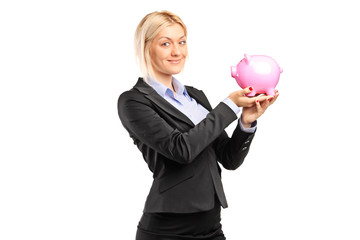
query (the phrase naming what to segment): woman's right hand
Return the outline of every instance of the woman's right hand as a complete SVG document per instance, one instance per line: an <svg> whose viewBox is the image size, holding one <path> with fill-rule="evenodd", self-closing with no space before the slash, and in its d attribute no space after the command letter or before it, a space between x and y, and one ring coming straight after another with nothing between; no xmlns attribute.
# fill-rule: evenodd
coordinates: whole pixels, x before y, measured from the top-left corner
<svg viewBox="0 0 360 240"><path fill-rule="evenodd" d="M249 87L242 89L236 91L231 93L228 98L234 102L238 107L251 107L255 105L256 105L256 101L262 102L267 99L267 96L266 95L255 97L247 97L246 94L252 93L253 89L250 85Z"/></svg>

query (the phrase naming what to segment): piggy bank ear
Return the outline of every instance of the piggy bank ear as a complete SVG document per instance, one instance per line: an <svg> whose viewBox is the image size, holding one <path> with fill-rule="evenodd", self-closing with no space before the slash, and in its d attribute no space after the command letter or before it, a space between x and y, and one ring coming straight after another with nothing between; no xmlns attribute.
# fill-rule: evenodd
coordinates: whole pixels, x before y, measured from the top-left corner
<svg viewBox="0 0 360 240"><path fill-rule="evenodd" d="M244 54L245 59L246 63L249 63L250 61L250 55L246 54Z"/></svg>

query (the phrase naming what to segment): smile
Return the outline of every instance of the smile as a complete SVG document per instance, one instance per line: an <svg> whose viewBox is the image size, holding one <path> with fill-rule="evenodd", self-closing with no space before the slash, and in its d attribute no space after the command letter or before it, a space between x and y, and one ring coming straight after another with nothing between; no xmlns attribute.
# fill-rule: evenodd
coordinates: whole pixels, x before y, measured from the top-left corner
<svg viewBox="0 0 360 240"><path fill-rule="evenodd" d="M169 62L173 64L177 64L181 62L182 59L178 59L176 60L168 60Z"/></svg>

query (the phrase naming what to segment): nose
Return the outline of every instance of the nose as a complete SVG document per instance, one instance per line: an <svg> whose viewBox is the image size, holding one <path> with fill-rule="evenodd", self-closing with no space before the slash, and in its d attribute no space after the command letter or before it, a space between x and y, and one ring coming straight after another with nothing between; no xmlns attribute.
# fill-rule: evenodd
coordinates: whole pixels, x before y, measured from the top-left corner
<svg viewBox="0 0 360 240"><path fill-rule="evenodd" d="M180 55L180 51L179 46L178 44L174 44L172 48L172 50L171 55L174 56L179 56Z"/></svg>

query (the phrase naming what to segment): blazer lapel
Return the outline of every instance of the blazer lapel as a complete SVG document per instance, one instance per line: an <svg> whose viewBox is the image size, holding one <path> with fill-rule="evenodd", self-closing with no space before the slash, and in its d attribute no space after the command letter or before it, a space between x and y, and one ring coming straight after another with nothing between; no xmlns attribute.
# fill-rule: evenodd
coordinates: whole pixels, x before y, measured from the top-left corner
<svg viewBox="0 0 360 240"><path fill-rule="evenodd" d="M138 81L134 87L134 88L143 93L144 93L146 98L147 98L164 111L173 116L173 117L186 123L193 127L195 126L193 122L185 115L183 113L173 106L159 95L153 88L146 83L144 81L142 78L139 78Z"/></svg>
<svg viewBox="0 0 360 240"><path fill-rule="evenodd" d="M208 100L203 92L192 87L188 86L186 86L186 89L189 95L193 98L200 104L210 112L212 109L212 108Z"/></svg>

